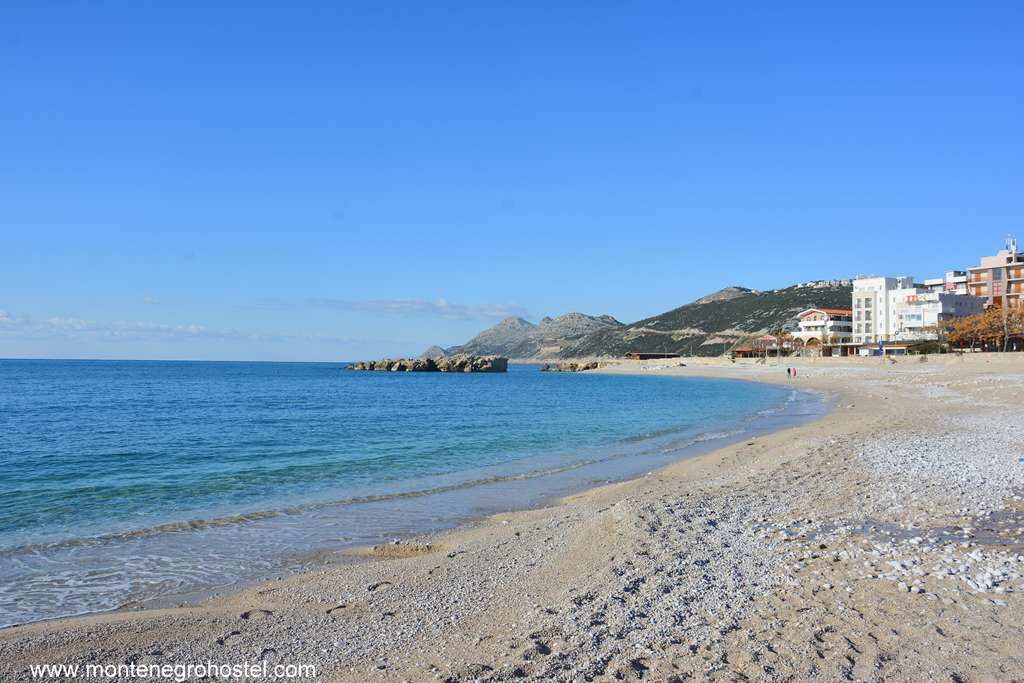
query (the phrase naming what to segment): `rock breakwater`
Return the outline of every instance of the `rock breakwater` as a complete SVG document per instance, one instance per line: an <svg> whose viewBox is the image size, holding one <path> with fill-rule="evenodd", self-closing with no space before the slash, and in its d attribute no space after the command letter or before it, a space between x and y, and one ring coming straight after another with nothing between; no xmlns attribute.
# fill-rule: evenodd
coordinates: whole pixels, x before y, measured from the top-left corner
<svg viewBox="0 0 1024 683"><path fill-rule="evenodd" d="M588 370L596 369L607 366L609 364L596 361L588 362L564 362L553 364L546 364L541 367L541 372L580 372Z"/></svg>
<svg viewBox="0 0 1024 683"><path fill-rule="evenodd" d="M452 356L432 358L402 359L387 359L375 360L353 363L348 366L349 370L364 371L417 372L488 372L492 373L507 372L508 359L500 356L477 356L466 354L457 354Z"/></svg>

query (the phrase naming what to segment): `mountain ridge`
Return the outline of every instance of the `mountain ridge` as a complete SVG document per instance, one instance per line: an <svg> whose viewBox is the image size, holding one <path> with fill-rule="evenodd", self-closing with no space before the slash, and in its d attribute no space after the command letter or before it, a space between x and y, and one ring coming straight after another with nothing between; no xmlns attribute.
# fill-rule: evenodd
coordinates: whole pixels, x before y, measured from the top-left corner
<svg viewBox="0 0 1024 683"><path fill-rule="evenodd" d="M518 317L506 318L490 328L484 330L464 344L445 349L447 354L464 353L479 355L497 355L519 359L556 358L566 344L595 332L624 325L610 315L593 316L577 312L570 312L554 318L545 317L537 325Z"/></svg>
<svg viewBox="0 0 1024 683"><path fill-rule="evenodd" d="M779 289L761 291L739 286L729 286L666 312L625 325L610 315L596 316L572 312L553 318L545 317L537 325L516 317L506 318L464 344L446 349L445 353L470 353L482 355L498 355L521 360L545 360L620 357L628 352L678 353L684 355L715 356L726 352L742 340L780 327L794 329L798 312L813 307L850 308L853 284L848 280L821 280L802 283Z"/></svg>

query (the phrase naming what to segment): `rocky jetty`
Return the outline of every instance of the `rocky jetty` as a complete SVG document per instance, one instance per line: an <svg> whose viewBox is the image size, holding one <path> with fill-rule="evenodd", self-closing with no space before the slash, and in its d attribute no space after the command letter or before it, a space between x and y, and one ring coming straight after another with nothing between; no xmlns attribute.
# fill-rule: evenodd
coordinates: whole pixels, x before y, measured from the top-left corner
<svg viewBox="0 0 1024 683"><path fill-rule="evenodd" d="M596 361L588 362L563 362L555 364L545 364L541 369L542 372L580 372L588 370L597 369L603 367L607 364Z"/></svg>
<svg viewBox="0 0 1024 683"><path fill-rule="evenodd" d="M458 354L450 356L430 358L402 359L386 359L353 363L348 366L349 370L366 371L413 372L486 372L494 373L507 372L508 359L500 356L478 356L466 354Z"/></svg>

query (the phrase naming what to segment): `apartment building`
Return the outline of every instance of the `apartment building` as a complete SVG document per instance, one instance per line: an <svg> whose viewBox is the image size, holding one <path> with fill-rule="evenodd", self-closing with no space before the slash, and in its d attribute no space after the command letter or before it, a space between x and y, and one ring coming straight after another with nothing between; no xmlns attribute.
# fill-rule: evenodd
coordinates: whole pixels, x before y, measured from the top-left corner
<svg viewBox="0 0 1024 683"><path fill-rule="evenodd" d="M853 310L847 309L812 308L798 314L799 326L792 336L803 341L805 345L819 344L823 347L844 344L850 344L853 340Z"/></svg>
<svg viewBox="0 0 1024 683"><path fill-rule="evenodd" d="M945 272L944 277L938 278L926 279L924 282L924 287L933 292L942 292L965 295L971 294L968 285L968 272L961 270L954 270Z"/></svg>
<svg viewBox="0 0 1024 683"><path fill-rule="evenodd" d="M1000 251L995 256L982 257L980 265L968 269L968 286L970 293L985 300L985 306L1002 306L1005 301L1010 306L1022 305L1024 301L1024 252L1021 252L1015 239L1009 237L1006 242L1006 248Z"/></svg>
<svg viewBox="0 0 1024 683"><path fill-rule="evenodd" d="M915 291L895 292L896 300L893 309L895 318L894 325L894 340L911 342L937 339L935 329L938 323L950 319L978 314L984 310L984 300L970 295L928 290L926 286Z"/></svg>
<svg viewBox="0 0 1024 683"><path fill-rule="evenodd" d="M983 298L957 292L961 275L954 275L959 271L950 271L941 283L915 284L911 276L891 277L859 277L853 283L853 341L855 345L872 346L882 342L914 342L935 339L934 327L941 321L980 313L986 304Z"/></svg>
<svg viewBox="0 0 1024 683"><path fill-rule="evenodd" d="M895 301L894 292L913 289L914 285L912 276L891 277L861 276L854 280L852 296L853 302L853 343L860 345L876 344L880 341L891 341L893 315L892 311Z"/></svg>

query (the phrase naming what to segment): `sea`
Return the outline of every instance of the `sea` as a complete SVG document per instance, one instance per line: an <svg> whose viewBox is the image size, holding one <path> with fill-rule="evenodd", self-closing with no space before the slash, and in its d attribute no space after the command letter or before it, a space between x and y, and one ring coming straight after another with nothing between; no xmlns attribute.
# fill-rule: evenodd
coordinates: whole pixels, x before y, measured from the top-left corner
<svg viewBox="0 0 1024 683"><path fill-rule="evenodd" d="M546 504L560 496L607 482L641 476L661 466L745 438L813 419L825 410L823 397L788 387L719 379L540 372L537 365L513 365L503 374L355 372L340 363L0 360L0 627L206 593L302 569L353 548L448 528L492 513Z"/></svg>

